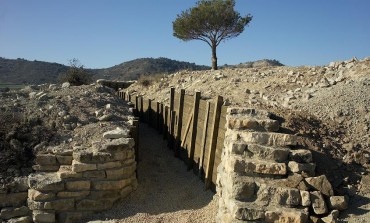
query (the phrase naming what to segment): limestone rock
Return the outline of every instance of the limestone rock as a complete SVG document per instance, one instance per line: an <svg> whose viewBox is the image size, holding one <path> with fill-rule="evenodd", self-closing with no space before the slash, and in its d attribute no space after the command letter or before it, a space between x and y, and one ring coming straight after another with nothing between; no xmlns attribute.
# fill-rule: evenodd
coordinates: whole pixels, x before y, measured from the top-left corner
<svg viewBox="0 0 370 223"><path fill-rule="evenodd" d="M114 116L111 114L108 114L104 115L98 118L99 121L108 121L112 120Z"/></svg>
<svg viewBox="0 0 370 223"><path fill-rule="evenodd" d="M315 174L315 169L316 165L312 163L298 163L293 161L289 161L288 166L288 168L291 172L296 173L304 173L308 176L314 176Z"/></svg>
<svg viewBox="0 0 370 223"><path fill-rule="evenodd" d="M286 161L289 153L290 149L281 147L273 147L263 146L255 144L251 144L247 146L247 150L253 154L252 157L259 158L257 159L272 160L278 162L282 162Z"/></svg>
<svg viewBox="0 0 370 223"><path fill-rule="evenodd" d="M301 199L301 205L305 207L309 207L311 205L310 194L308 191L300 191Z"/></svg>
<svg viewBox="0 0 370 223"><path fill-rule="evenodd" d="M29 214L30 212L29 208L25 206L21 206L23 207L15 208L5 208L1 209L0 218L0 219L4 219L7 220L13 218L25 216Z"/></svg>
<svg viewBox="0 0 370 223"><path fill-rule="evenodd" d="M291 150L289 156L289 158L293 161L300 163L308 163L312 162L312 155L310 151L308 150L303 149L300 149L296 150Z"/></svg>
<svg viewBox="0 0 370 223"><path fill-rule="evenodd" d="M32 223L32 218L29 216L25 216L23 217L13 218L8 220L7 223Z"/></svg>
<svg viewBox="0 0 370 223"><path fill-rule="evenodd" d="M229 160L231 161L227 163L226 169L230 172L249 173L271 174L276 175L285 175L287 172L286 164L285 163L281 163L267 162L255 160L250 160L234 157Z"/></svg>
<svg viewBox="0 0 370 223"><path fill-rule="evenodd" d="M129 133L130 133L128 129L123 129L119 127L118 127L114 130L108 131L104 133L103 132L103 137L107 139L112 139L125 138L129 137Z"/></svg>
<svg viewBox="0 0 370 223"><path fill-rule="evenodd" d="M321 221L325 223L335 223L339 222L337 220L339 215L339 211L337 210L333 210L328 216L321 218Z"/></svg>
<svg viewBox="0 0 370 223"><path fill-rule="evenodd" d="M301 202L301 196L299 190L294 188L279 188L276 190L275 199L278 204L290 206L298 206Z"/></svg>
<svg viewBox="0 0 370 223"><path fill-rule="evenodd" d="M33 211L33 221L35 222L50 223L54 223L55 221L55 212L53 211L42 211L37 210Z"/></svg>
<svg viewBox="0 0 370 223"><path fill-rule="evenodd" d="M329 207L332 209L339 210L343 210L347 209L348 205L348 198L344 196L331 196L329 200Z"/></svg>
<svg viewBox="0 0 370 223"><path fill-rule="evenodd" d="M55 193L45 193L38 191L34 189L29 189L28 192L28 198L29 198L35 201L46 201L51 200L55 198Z"/></svg>
<svg viewBox="0 0 370 223"><path fill-rule="evenodd" d="M307 222L308 216L306 213L297 211L289 211L281 210L278 210L274 211L266 211L265 216L265 222L270 223L300 223Z"/></svg>
<svg viewBox="0 0 370 223"><path fill-rule="evenodd" d="M67 190L75 191L88 190L90 189L90 183L91 185L90 181L74 181L70 182L66 182L65 186Z"/></svg>
<svg viewBox="0 0 370 223"><path fill-rule="evenodd" d="M312 207L315 213L318 214L326 214L328 211L326 204L322 195L320 191L312 191L314 192L310 192L310 198L312 205Z"/></svg>
<svg viewBox="0 0 370 223"><path fill-rule="evenodd" d="M72 85L68 82L64 82L61 87L64 88L68 88Z"/></svg>
<svg viewBox="0 0 370 223"><path fill-rule="evenodd" d="M306 178L305 181L314 189L319 191L323 194L329 197L334 195L334 192L332 186L328 180L327 179L325 175L320 175L322 176Z"/></svg>
<svg viewBox="0 0 370 223"><path fill-rule="evenodd" d="M36 157L36 163L40 165L56 165L57 163L57 161L55 155L51 154L38 154Z"/></svg>
<svg viewBox="0 0 370 223"><path fill-rule="evenodd" d="M283 146L296 145L297 143L297 137L293 135L278 133L253 132L241 132L231 137L234 139L235 138L236 139L240 138L246 142L248 143L265 145L268 146Z"/></svg>
<svg viewBox="0 0 370 223"><path fill-rule="evenodd" d="M95 164L89 164L83 163L73 160L72 165L72 170L73 172L77 172L77 173L91 170L95 170L97 169L97 165Z"/></svg>
<svg viewBox="0 0 370 223"><path fill-rule="evenodd" d="M12 206L20 206L26 202L27 198L27 192L22 192L18 193L12 193L4 194L0 193L0 208Z"/></svg>

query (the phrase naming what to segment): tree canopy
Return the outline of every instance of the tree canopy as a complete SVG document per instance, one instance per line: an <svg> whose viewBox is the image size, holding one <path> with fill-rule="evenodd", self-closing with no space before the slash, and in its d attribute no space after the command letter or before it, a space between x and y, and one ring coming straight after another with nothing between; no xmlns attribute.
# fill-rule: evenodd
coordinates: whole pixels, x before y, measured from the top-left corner
<svg viewBox="0 0 370 223"><path fill-rule="evenodd" d="M196 6L185 11L178 15L176 19L173 23L173 35L178 38L185 41L194 40L200 40L207 43L212 49L212 68L217 70L217 63L216 48L222 41L239 36L243 32L245 27L252 20L252 16L249 14L243 17L238 12L234 10L235 0L201 0L196 3Z"/></svg>

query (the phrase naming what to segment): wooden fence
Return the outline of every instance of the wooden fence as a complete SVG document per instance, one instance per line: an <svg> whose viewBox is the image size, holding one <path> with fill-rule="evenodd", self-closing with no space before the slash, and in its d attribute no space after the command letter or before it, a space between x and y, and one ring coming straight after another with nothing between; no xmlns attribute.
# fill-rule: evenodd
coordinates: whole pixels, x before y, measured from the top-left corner
<svg viewBox="0 0 370 223"><path fill-rule="evenodd" d="M140 117L140 121L146 122L163 134L163 138L167 140L169 148L173 150L175 156L185 161L189 170L193 169L194 173L204 180L206 189L210 188L214 190L217 176L217 167L220 163L225 134L226 114L227 107L223 105L223 99L220 95L212 101L208 101L201 99L201 93L197 92L192 96L185 94L185 90L181 88L180 92L175 92L175 88L171 88L170 95L170 102L169 106L159 102L140 96L135 95L122 91L118 92L119 97L134 104L136 115Z"/></svg>

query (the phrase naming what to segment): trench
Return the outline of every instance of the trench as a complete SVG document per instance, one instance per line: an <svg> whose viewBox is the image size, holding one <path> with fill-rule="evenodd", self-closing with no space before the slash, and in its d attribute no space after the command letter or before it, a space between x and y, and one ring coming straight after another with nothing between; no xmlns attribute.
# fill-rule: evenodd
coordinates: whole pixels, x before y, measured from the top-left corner
<svg viewBox="0 0 370 223"><path fill-rule="evenodd" d="M113 209L97 214L91 219L92 221L131 222L213 222L217 211L216 205L217 199L212 191L204 189L204 183L191 171L187 171L187 167L185 163L178 159L174 159L174 151L167 148L167 141L163 140L163 136L157 133L154 128L149 127L147 124L140 123L139 132L139 160L137 168L138 182L138 189L115 205Z"/></svg>

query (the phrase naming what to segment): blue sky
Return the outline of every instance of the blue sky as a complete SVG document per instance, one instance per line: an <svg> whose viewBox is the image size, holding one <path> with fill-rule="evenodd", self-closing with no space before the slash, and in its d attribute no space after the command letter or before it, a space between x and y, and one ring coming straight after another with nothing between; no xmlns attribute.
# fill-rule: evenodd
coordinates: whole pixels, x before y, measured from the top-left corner
<svg viewBox="0 0 370 223"><path fill-rule="evenodd" d="M209 46L199 40L184 42L172 36L172 22L178 13L195 5L196 0L62 0L58 1L46 0L0 0L0 56L7 58L21 58L67 64L69 59L78 58L85 67L94 68L109 67L133 59L145 57L164 57L206 65L211 65L211 51ZM327 64L332 61L349 59L354 56L362 58L370 55L370 0L312 0L308 1L290 0L236 0L236 9L243 15L251 13L254 19L240 36L220 44L217 51L219 65L234 64L261 59L276 59L285 64L290 66Z"/></svg>

